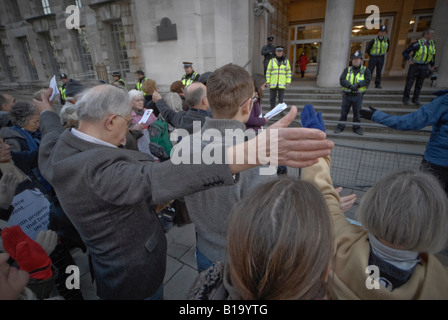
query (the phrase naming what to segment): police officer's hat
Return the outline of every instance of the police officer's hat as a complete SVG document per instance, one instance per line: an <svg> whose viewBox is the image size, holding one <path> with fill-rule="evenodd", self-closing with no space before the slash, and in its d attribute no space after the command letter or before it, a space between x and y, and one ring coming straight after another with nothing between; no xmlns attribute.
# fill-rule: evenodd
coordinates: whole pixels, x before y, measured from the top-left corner
<svg viewBox="0 0 448 320"><path fill-rule="evenodd" d="M144 76L145 75L144 71L140 70L136 71L136 74L143 75Z"/></svg>
<svg viewBox="0 0 448 320"><path fill-rule="evenodd" d="M387 27L385 25L381 25L379 29L380 33L382 31L383 32L387 32Z"/></svg>
<svg viewBox="0 0 448 320"><path fill-rule="evenodd" d="M354 52L351 58L352 60L355 59L361 59L363 58L361 53L358 49L358 51Z"/></svg>
<svg viewBox="0 0 448 320"><path fill-rule="evenodd" d="M284 46L278 46L274 49L277 51L284 51Z"/></svg>
<svg viewBox="0 0 448 320"><path fill-rule="evenodd" d="M271 36L266 39L269 41L273 41L274 39L275 38Z"/></svg>
<svg viewBox="0 0 448 320"><path fill-rule="evenodd" d="M112 73L112 76L117 77L121 77L121 73L118 71L116 71Z"/></svg>
<svg viewBox="0 0 448 320"><path fill-rule="evenodd" d="M194 64L191 62L183 62L184 68L187 68L192 66Z"/></svg>
<svg viewBox="0 0 448 320"><path fill-rule="evenodd" d="M68 77L65 73L61 73L63 74L60 74L60 78L61 80L64 79L68 79Z"/></svg>

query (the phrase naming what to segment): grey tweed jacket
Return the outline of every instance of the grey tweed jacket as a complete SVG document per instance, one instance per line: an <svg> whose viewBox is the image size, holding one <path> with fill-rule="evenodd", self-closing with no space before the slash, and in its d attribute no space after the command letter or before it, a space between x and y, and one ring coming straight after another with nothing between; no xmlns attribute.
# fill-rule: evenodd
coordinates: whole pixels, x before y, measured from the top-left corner
<svg viewBox="0 0 448 320"><path fill-rule="evenodd" d="M76 137L68 130L64 130L56 113L48 112L41 113L41 125L42 137L39 158L39 167L44 176L54 187L63 209L80 234L86 245L91 258L99 297L103 299L144 299L153 295L162 284L166 268L166 253L167 247L164 232L152 208L155 204L159 204L219 185L231 185L235 182L228 165L175 165L169 161L162 163L154 163L148 155L134 151L109 147L87 142Z"/></svg>

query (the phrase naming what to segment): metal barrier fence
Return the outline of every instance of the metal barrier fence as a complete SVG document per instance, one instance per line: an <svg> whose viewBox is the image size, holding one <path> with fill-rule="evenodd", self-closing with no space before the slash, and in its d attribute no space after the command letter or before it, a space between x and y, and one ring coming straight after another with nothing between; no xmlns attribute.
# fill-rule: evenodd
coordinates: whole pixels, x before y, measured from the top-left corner
<svg viewBox="0 0 448 320"><path fill-rule="evenodd" d="M423 158L423 154L362 148L340 144L336 144L335 148L332 151L331 175L335 186L353 190L366 191L382 178L387 175L400 169L408 169L419 170Z"/></svg>

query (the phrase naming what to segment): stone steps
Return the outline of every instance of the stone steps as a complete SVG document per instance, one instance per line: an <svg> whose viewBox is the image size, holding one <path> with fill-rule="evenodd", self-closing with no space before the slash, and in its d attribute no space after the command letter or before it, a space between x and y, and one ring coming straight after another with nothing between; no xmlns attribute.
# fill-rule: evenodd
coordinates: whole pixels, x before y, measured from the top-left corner
<svg viewBox="0 0 448 320"><path fill-rule="evenodd" d="M368 143L378 142L392 144L409 144L424 146L428 141L433 127L427 127L422 130L410 131L403 131L392 129L368 120L362 120L361 125L363 129L364 135L362 136L357 135L352 132L352 113L350 112L346 126L345 131L336 135L333 132L339 122L339 119L341 110L342 96L340 89L323 89L319 88L311 89L301 89L296 86L293 88L289 88L285 93L284 102L289 106L296 105L299 110L299 114L297 118L291 126L300 126L300 113L304 105L308 104L312 104L316 111L322 112L329 139L343 139L349 141L364 141ZM389 114L398 115L402 115L414 112L420 107L413 104L405 106L402 102L402 90L386 90L374 89L365 94L362 108L374 107ZM434 98L432 89L425 89L420 96L421 103L428 103ZM262 106L263 113L266 113L269 108L269 93L267 90L263 99ZM278 120L281 116L277 116L272 120Z"/></svg>

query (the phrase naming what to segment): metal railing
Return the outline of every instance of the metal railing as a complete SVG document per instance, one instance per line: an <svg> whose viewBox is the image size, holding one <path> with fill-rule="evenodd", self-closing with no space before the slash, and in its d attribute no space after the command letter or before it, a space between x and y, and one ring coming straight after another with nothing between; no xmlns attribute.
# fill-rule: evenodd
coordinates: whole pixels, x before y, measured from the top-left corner
<svg viewBox="0 0 448 320"><path fill-rule="evenodd" d="M366 191L385 176L400 169L408 169L419 170L424 155L419 153L404 152L357 147L341 144L337 144L332 151L331 175L335 186L353 190Z"/></svg>

